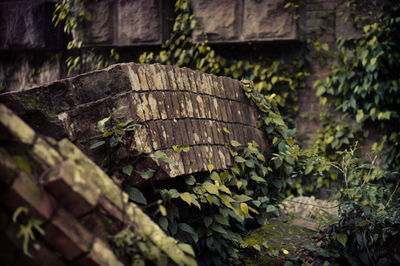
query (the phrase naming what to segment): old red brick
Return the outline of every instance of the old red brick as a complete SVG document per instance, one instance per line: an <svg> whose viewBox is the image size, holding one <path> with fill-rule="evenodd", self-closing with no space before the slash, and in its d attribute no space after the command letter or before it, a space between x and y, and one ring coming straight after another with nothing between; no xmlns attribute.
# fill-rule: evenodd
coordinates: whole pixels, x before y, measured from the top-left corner
<svg viewBox="0 0 400 266"><path fill-rule="evenodd" d="M20 172L18 176L7 190L1 193L0 197L2 205L6 206L11 212L15 211L18 207L23 206L29 207L31 215L44 221L49 220L56 206L54 199L47 193L41 189L33 182L31 178L27 176L24 172Z"/></svg>
<svg viewBox="0 0 400 266"><path fill-rule="evenodd" d="M198 103L196 99L197 95L195 94L190 94L192 106L193 108L193 112L194 118L201 118L201 114L200 112Z"/></svg>
<svg viewBox="0 0 400 266"><path fill-rule="evenodd" d="M185 71L187 76L188 76L189 87L191 92L196 93L197 93L197 88L195 80L195 74L196 72L192 70L187 68L183 68L183 71Z"/></svg>
<svg viewBox="0 0 400 266"><path fill-rule="evenodd" d="M158 105L158 109L160 113L160 118L164 120L168 118L168 116L166 106L165 104L166 98L165 92L158 92L154 94L156 100Z"/></svg>
<svg viewBox="0 0 400 266"><path fill-rule="evenodd" d="M94 237L90 233L69 213L63 209L59 209L54 217L51 221L45 228L46 233L44 236L44 241L50 245L63 255L66 259L70 261L75 259L80 256L89 251L91 245L92 245Z"/></svg>

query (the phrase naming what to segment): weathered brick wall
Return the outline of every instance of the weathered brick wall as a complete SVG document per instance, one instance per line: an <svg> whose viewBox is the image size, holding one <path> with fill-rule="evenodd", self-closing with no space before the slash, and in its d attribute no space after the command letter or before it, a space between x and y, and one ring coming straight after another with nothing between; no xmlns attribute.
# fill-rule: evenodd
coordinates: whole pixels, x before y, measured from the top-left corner
<svg viewBox="0 0 400 266"><path fill-rule="evenodd" d="M329 73L330 66L333 62L331 57L327 56L324 58L322 54L317 53L315 49L311 49L312 62L310 66L310 72L312 74L308 77L307 86L303 90L299 91L299 113L304 115L296 118L296 127L299 131L299 135L303 136L305 143L312 144L315 138L317 131L322 127L318 116L322 112L331 112L319 104L319 97L316 96L315 91L312 87L315 81L324 77ZM337 0L307 0L305 6L305 31L306 37L312 41L310 45L314 45L314 42L327 43L331 51L335 50L336 34L335 28L336 22L336 12Z"/></svg>
<svg viewBox="0 0 400 266"><path fill-rule="evenodd" d="M159 254L157 258L153 258L155 264L162 262L180 265L196 265L194 258L185 255L177 245L174 239L169 237L134 203L128 203L128 196L98 167L73 144L67 138L60 141L38 134L10 110L3 105L0 105L0 226L2 233L0 240L1 253L0 260L5 265L88 265L118 266L124 264L117 257L110 246L111 239L107 238L107 234L113 235L126 226L131 226L135 235L139 236ZM32 257L22 255L23 240L18 234L20 224L27 224L29 219L39 219L43 233L42 237L35 228L36 239L30 239L27 247ZM25 218L12 221L11 217L19 207L25 207L29 210L28 215L22 214Z"/></svg>
<svg viewBox="0 0 400 266"><path fill-rule="evenodd" d="M22 92L1 94L0 101L8 106L41 133L58 138L65 136L77 143L89 154L93 152L88 147L94 142L89 138L98 135L97 122L111 114L115 110L122 106L127 107L114 112L113 117L122 123L131 118L140 125L134 132L134 145L152 153L160 149L175 160L177 165L160 164L170 177L207 170L207 164L212 163L216 169L223 169L231 164L229 149L224 145L234 139L243 144L254 140L259 144L262 151L266 151L267 147L262 131L257 128L258 114L245 98L239 81L224 77L219 77L184 68L159 65L139 65L131 63L115 65L103 70L80 75L76 77L59 81L49 85ZM175 153L172 146L190 144L189 152ZM230 133L223 132L223 128L227 129Z"/></svg>
<svg viewBox="0 0 400 266"><path fill-rule="evenodd" d="M211 43L219 43L259 41L292 41L299 40L300 36L298 26L295 17L295 10L292 8L284 8L286 0L263 0L259 1L249 0L194 0L194 14L197 18L201 28L193 33L195 41L204 40L204 34Z"/></svg>

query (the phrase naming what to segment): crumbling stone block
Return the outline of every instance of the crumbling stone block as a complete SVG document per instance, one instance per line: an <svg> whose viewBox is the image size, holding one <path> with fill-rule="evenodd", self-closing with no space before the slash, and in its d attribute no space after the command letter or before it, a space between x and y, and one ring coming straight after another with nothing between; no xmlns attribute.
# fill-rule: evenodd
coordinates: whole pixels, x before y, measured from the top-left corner
<svg viewBox="0 0 400 266"><path fill-rule="evenodd" d="M219 42L238 39L240 35L239 29L240 25L240 17L241 1L237 0L220 0L216 1L204 0L194 1L194 14L199 17L199 22L203 27L203 32L196 31L193 38L198 41L203 40L202 33L206 35L208 40L212 42Z"/></svg>
<svg viewBox="0 0 400 266"><path fill-rule="evenodd" d="M295 14L295 8L284 8L284 4L288 3L284 0L264 0L260 1L246 0L244 6L243 31L243 38L246 40L269 40L267 41L276 40L298 40L298 35L297 24L294 18Z"/></svg>
<svg viewBox="0 0 400 266"><path fill-rule="evenodd" d="M59 172L57 176L50 177L46 184L46 190L50 191L58 200L58 201L64 208L68 210L76 217L81 216L93 209L96 205L100 194L100 189L93 184L79 173L72 163L68 161L65 161L60 164Z"/></svg>
<svg viewBox="0 0 400 266"><path fill-rule="evenodd" d="M117 18L118 24L118 44L125 46L140 43L161 44L163 40L163 29L162 20L164 16L163 11L163 1L155 0L148 0L130 1L125 0L121 1L118 1L118 14Z"/></svg>
<svg viewBox="0 0 400 266"><path fill-rule="evenodd" d="M114 4L112 0L104 0L106 1L95 2L97 3L91 2L93 3L88 2L87 7L87 11L90 15L90 20L85 20L82 26L78 30L79 40L83 40L83 42L88 46L95 45L114 44Z"/></svg>

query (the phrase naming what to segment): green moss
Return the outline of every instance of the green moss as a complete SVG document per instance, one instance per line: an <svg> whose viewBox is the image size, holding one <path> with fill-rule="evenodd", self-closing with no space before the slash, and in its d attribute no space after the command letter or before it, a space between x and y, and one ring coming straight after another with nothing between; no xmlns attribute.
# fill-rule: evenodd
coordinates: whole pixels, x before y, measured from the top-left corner
<svg viewBox="0 0 400 266"><path fill-rule="evenodd" d="M19 168L23 171L28 174L32 174L31 168L29 163L28 159L22 156L16 155L15 155L11 157L11 161L15 163L18 167Z"/></svg>
<svg viewBox="0 0 400 266"><path fill-rule="evenodd" d="M5 148L1 147L0 150L0 154L4 155L5 159L11 162L17 166L20 169L31 176L32 172L31 166L27 157L23 155L11 155Z"/></svg>
<svg viewBox="0 0 400 266"><path fill-rule="evenodd" d="M22 103L27 109L36 110L37 110L44 114L47 119L51 122L55 122L57 119L57 113L52 111L48 108L48 103L39 101L39 97L42 92L43 91L37 90L35 96L30 94L21 94L20 99Z"/></svg>

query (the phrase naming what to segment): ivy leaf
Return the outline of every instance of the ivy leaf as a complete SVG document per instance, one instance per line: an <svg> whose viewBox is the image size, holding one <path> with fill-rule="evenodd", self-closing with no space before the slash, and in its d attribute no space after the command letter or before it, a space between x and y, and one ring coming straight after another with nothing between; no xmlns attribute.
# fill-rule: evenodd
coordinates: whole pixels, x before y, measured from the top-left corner
<svg viewBox="0 0 400 266"><path fill-rule="evenodd" d="M255 166L255 164L253 160L246 160L245 165L250 168L254 168Z"/></svg>
<svg viewBox="0 0 400 266"><path fill-rule="evenodd" d="M95 143L90 146L90 149L95 149L105 144L107 142L103 141L99 141Z"/></svg>
<svg viewBox="0 0 400 266"><path fill-rule="evenodd" d="M347 237L347 235L345 234L336 234L336 239L344 246L342 247L346 247Z"/></svg>
<svg viewBox="0 0 400 266"><path fill-rule="evenodd" d="M188 152L190 147L190 145L188 144L183 144L185 145L181 146L182 147L182 151L184 152Z"/></svg>
<svg viewBox="0 0 400 266"><path fill-rule="evenodd" d="M211 194L218 195L219 195L218 188L217 186L207 181L203 183L204 190L205 188L207 192Z"/></svg>
<svg viewBox="0 0 400 266"><path fill-rule="evenodd" d="M194 176L192 175L191 175L185 179L185 183L188 185L192 185L196 184L196 180Z"/></svg>
<svg viewBox="0 0 400 266"><path fill-rule="evenodd" d="M258 152L257 157L260 161L265 162L265 158L263 154L259 153Z"/></svg>
<svg viewBox="0 0 400 266"><path fill-rule="evenodd" d="M189 207L191 205L192 201L192 196L191 198L190 193L186 192L185 192L181 194L180 195L181 199L187 203L188 203Z"/></svg>
<svg viewBox="0 0 400 266"><path fill-rule="evenodd" d="M194 257L195 257L195 253L193 249L189 244L184 243L180 243L179 242L178 247L181 249L186 253Z"/></svg>
<svg viewBox="0 0 400 266"><path fill-rule="evenodd" d="M158 222L161 228L165 231L167 231L168 227L168 219L166 217L162 216L161 218L160 216L159 222Z"/></svg>
<svg viewBox="0 0 400 266"><path fill-rule="evenodd" d="M128 165L124 167L123 166L122 171L123 173L129 176L131 176L133 170L133 166L132 165Z"/></svg>
<svg viewBox="0 0 400 266"><path fill-rule="evenodd" d="M257 175L253 175L249 178L257 182L258 183L266 183L266 180L261 177Z"/></svg>
<svg viewBox="0 0 400 266"><path fill-rule="evenodd" d="M140 190L135 187L128 187L126 190L127 193L129 197L129 199L135 202L140 204L147 205L147 201L146 199Z"/></svg>
<svg viewBox="0 0 400 266"><path fill-rule="evenodd" d="M246 195L242 194L239 195L237 194L233 196L233 199L238 202L245 202L251 200L252 200L252 198Z"/></svg>
<svg viewBox="0 0 400 266"><path fill-rule="evenodd" d="M195 242L199 241L198 240L198 235L193 228L189 225L185 223L179 223L178 226L181 230L190 234Z"/></svg>
<svg viewBox="0 0 400 266"><path fill-rule="evenodd" d="M98 120L97 126L100 132L104 133L105 131L105 123L111 119L111 115L107 117L99 121Z"/></svg>
<svg viewBox="0 0 400 266"><path fill-rule="evenodd" d="M360 109L358 110L357 111L356 120L359 124L360 123L363 121L364 115L363 111L364 110Z"/></svg>
<svg viewBox="0 0 400 266"><path fill-rule="evenodd" d="M225 127L223 127L223 131L228 134L232 133Z"/></svg>
<svg viewBox="0 0 400 266"><path fill-rule="evenodd" d="M224 204L225 205L230 208L233 209L233 208L230 202L236 201L230 197L226 195L221 194L220 197L220 198Z"/></svg>
<svg viewBox="0 0 400 266"><path fill-rule="evenodd" d="M181 230L191 234L196 234L195 230L189 225L185 223L179 223L178 226Z"/></svg>
<svg viewBox="0 0 400 266"><path fill-rule="evenodd" d="M153 177L153 176L155 172L155 170L151 169L147 170L147 171L140 174L143 179L148 179L152 177Z"/></svg>
<svg viewBox="0 0 400 266"><path fill-rule="evenodd" d="M154 157L156 160L160 160L164 162L172 165L176 164L176 162L172 159L170 158L164 153L159 150L158 150L154 153Z"/></svg>
<svg viewBox="0 0 400 266"><path fill-rule="evenodd" d="M222 226L218 224L215 224L210 228L214 231L225 235L226 233L227 235L227 232Z"/></svg>
<svg viewBox="0 0 400 266"><path fill-rule="evenodd" d="M306 169L305 170L304 174L307 175L311 173L314 167L313 165L308 165Z"/></svg>
<svg viewBox="0 0 400 266"><path fill-rule="evenodd" d="M321 48L326 51L329 51L329 45L326 43L325 43L321 45Z"/></svg>
<svg viewBox="0 0 400 266"><path fill-rule="evenodd" d="M242 157L240 156L235 156L234 160L238 163L243 163L247 161Z"/></svg>
<svg viewBox="0 0 400 266"><path fill-rule="evenodd" d="M234 140L230 140L232 141L230 142L233 147L237 147L242 145L242 144Z"/></svg>
<svg viewBox="0 0 400 266"><path fill-rule="evenodd" d="M179 153L182 151L182 147L177 145L173 145L172 147L174 151L174 152Z"/></svg>
<svg viewBox="0 0 400 266"><path fill-rule="evenodd" d="M247 204L245 203L241 203L240 206L241 209L248 217L249 213L249 209Z"/></svg>
<svg viewBox="0 0 400 266"><path fill-rule="evenodd" d="M216 172L212 172L210 176L211 180L221 183L220 174L219 176Z"/></svg>
<svg viewBox="0 0 400 266"><path fill-rule="evenodd" d="M162 216L166 216L167 215L167 211L165 207L163 205L159 205L159 209Z"/></svg>
<svg viewBox="0 0 400 266"><path fill-rule="evenodd" d="M205 226L208 227L212 224L213 220L210 216L205 216L203 219Z"/></svg>
<svg viewBox="0 0 400 266"><path fill-rule="evenodd" d="M212 170L213 172L214 166L212 164L207 164L207 168L211 174Z"/></svg>
<svg viewBox="0 0 400 266"><path fill-rule="evenodd" d="M223 225L230 226L229 222L227 218L220 214L216 214L218 215L215 215L215 219L218 223Z"/></svg>
<svg viewBox="0 0 400 266"><path fill-rule="evenodd" d="M171 189L168 191L170 196L172 197L170 198L178 198L180 196L179 192L175 189Z"/></svg>
<svg viewBox="0 0 400 266"><path fill-rule="evenodd" d="M229 188L224 185L217 187L220 188L218 189L230 195L232 195L231 190L230 192Z"/></svg>
<svg viewBox="0 0 400 266"><path fill-rule="evenodd" d="M272 212L278 211L277 210L277 208L276 207L272 205L268 205L266 211L267 213Z"/></svg>

